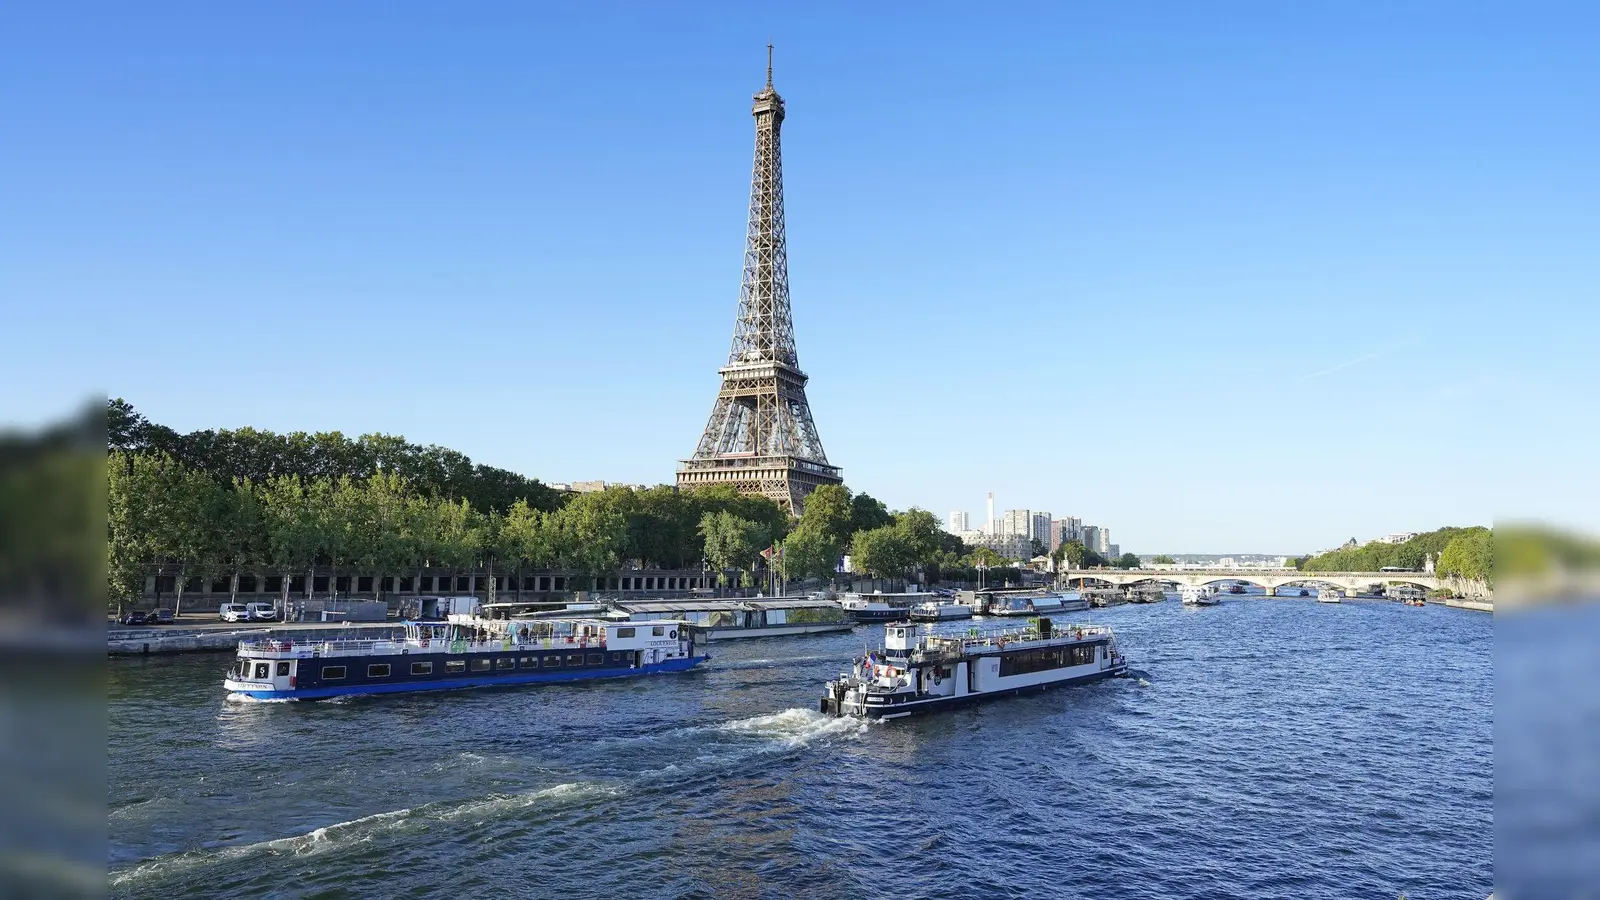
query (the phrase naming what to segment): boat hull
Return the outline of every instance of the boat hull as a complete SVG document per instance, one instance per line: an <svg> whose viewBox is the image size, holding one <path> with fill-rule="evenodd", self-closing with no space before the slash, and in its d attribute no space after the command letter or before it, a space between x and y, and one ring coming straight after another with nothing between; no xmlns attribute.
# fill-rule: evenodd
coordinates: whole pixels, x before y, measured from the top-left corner
<svg viewBox="0 0 1600 900"><path fill-rule="evenodd" d="M710 659L707 655L661 661L637 667L598 668L582 671L509 671L503 674L465 675L401 680L393 682L326 686L280 690L261 690L250 682L227 679L223 685L231 696L257 701L329 699L344 696L401 693L557 682L567 682L685 672Z"/></svg>
<svg viewBox="0 0 1600 900"><path fill-rule="evenodd" d="M974 614L970 609L964 613L949 615L919 614L914 612L908 616L912 621L925 622L955 621L973 618Z"/></svg>
<svg viewBox="0 0 1600 900"><path fill-rule="evenodd" d="M798 635L852 630L859 623L855 621L841 621L830 623L816 623L768 626L749 628L714 628L702 629L701 634L708 640L715 640Z"/></svg>
<svg viewBox="0 0 1600 900"><path fill-rule="evenodd" d="M1126 663L1095 672L1037 684L1002 688L995 690L950 697L935 697L892 704L866 705L858 711L854 708L840 709L837 701L830 697L821 698L821 712L834 716L855 716L868 719L890 720L946 710L985 702L994 699L1040 692L1060 687L1086 684L1128 674Z"/></svg>
<svg viewBox="0 0 1600 900"><path fill-rule="evenodd" d="M878 623L904 621L909 617L909 609L892 609L878 610L868 609L866 610L846 610L846 614L857 623Z"/></svg>

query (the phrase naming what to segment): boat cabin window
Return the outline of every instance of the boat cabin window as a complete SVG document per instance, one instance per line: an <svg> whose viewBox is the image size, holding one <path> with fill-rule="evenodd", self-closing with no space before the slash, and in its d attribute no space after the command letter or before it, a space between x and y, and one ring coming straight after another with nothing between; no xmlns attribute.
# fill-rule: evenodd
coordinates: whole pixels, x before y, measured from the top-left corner
<svg viewBox="0 0 1600 900"><path fill-rule="evenodd" d="M619 662L623 661L624 655L622 652L612 652L611 655L612 662Z"/></svg>
<svg viewBox="0 0 1600 900"><path fill-rule="evenodd" d="M589 665L600 665L604 663L605 659L604 653L589 653L587 656L587 661Z"/></svg>
<svg viewBox="0 0 1600 900"><path fill-rule="evenodd" d="M466 664L465 660L455 659L446 661L446 669L447 673L463 673L466 669Z"/></svg>
<svg viewBox="0 0 1600 900"><path fill-rule="evenodd" d="M281 661L276 664L276 676L286 676L290 674L290 663L287 661Z"/></svg>
<svg viewBox="0 0 1600 900"><path fill-rule="evenodd" d="M635 637L636 628L632 627L623 627L617 629L616 636L619 638L631 638Z"/></svg>
<svg viewBox="0 0 1600 900"><path fill-rule="evenodd" d="M653 626L652 629L652 636L660 636L664 635L665 631L664 626Z"/></svg>
<svg viewBox="0 0 1600 900"><path fill-rule="evenodd" d="M254 675L255 679L264 679L269 677L269 664L265 662L260 662L255 664Z"/></svg>
<svg viewBox="0 0 1600 900"><path fill-rule="evenodd" d="M516 659L509 657L503 657L495 660L495 668L498 670L506 670L513 669L516 664Z"/></svg>
<svg viewBox="0 0 1600 900"><path fill-rule="evenodd" d="M343 680L346 676L346 666L324 666L321 671L321 676L323 680Z"/></svg>
<svg viewBox="0 0 1600 900"><path fill-rule="evenodd" d="M568 654L566 664L569 666L579 666L583 665L583 654Z"/></svg>
<svg viewBox="0 0 1600 900"><path fill-rule="evenodd" d="M432 670L432 662L411 663L411 675L422 675L431 674Z"/></svg>
<svg viewBox="0 0 1600 900"><path fill-rule="evenodd" d="M389 677L391 668L390 664L374 664L368 666L368 670L367 674L369 678Z"/></svg>
<svg viewBox="0 0 1600 900"><path fill-rule="evenodd" d="M539 666L538 657L522 657L520 660L520 668L535 668Z"/></svg>
<svg viewBox="0 0 1600 900"><path fill-rule="evenodd" d="M544 657L543 663L544 667L560 667L561 663L561 659L559 655L552 655Z"/></svg>
<svg viewBox="0 0 1600 900"><path fill-rule="evenodd" d="M475 658L470 661L470 667L472 671L485 671L489 670L491 663L490 659L486 658Z"/></svg>

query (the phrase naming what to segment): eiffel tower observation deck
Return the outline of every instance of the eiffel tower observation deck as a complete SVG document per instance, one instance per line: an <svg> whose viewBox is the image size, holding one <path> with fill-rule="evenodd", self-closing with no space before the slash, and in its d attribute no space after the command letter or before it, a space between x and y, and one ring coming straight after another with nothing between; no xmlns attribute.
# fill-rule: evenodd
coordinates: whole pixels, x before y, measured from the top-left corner
<svg viewBox="0 0 1600 900"><path fill-rule="evenodd" d="M821 485L842 483L840 469L829 464L814 423L804 389L808 379L798 366L788 283L780 134L785 114L784 101L773 88L770 44L766 86L754 96L755 148L746 250L738 311L728 363L718 371L723 379L711 414L692 458L682 461L676 476L680 490L732 483L741 493L765 495L798 516L807 495Z"/></svg>

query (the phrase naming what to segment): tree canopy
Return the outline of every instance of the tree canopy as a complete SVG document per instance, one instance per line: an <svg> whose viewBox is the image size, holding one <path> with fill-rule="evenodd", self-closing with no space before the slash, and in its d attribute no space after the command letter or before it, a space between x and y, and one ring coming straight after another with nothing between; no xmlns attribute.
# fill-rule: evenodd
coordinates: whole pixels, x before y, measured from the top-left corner
<svg viewBox="0 0 1600 900"><path fill-rule="evenodd" d="M278 434L249 427L230 430L202 430L181 434L166 426L151 422L121 398L107 400L107 451L140 454L162 454L225 485L244 478L259 484L286 474L306 480L347 478L365 479L381 471L399 476L413 490L434 497L465 498L478 512L504 511L520 499L537 509L552 510L562 505L562 494L538 481L504 469L474 463L462 453L435 445L419 446L395 435L370 434L351 439L340 432Z"/></svg>
<svg viewBox="0 0 1600 900"><path fill-rule="evenodd" d="M1300 559L1295 567L1307 572L1351 571L1374 572L1387 567L1395 567L1411 570L1422 570L1427 557L1432 556L1437 564L1442 560L1442 551L1457 537L1473 533L1488 533L1488 529L1480 526L1471 528L1449 527L1418 535L1399 545L1375 540L1364 545L1355 545L1353 539L1341 548L1319 555Z"/></svg>

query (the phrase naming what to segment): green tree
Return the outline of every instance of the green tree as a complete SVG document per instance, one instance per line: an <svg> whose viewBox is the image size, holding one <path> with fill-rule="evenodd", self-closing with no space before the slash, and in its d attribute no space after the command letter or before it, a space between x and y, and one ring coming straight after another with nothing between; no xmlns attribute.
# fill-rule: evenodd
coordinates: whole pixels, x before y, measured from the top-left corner
<svg viewBox="0 0 1600 900"><path fill-rule="evenodd" d="M1479 528L1468 530L1455 536L1440 552L1435 571L1440 575L1487 581L1491 579L1493 568L1493 535L1488 529Z"/></svg>
<svg viewBox="0 0 1600 900"><path fill-rule="evenodd" d="M1168 566L1176 564L1174 558L1169 555L1163 554L1159 554L1154 557L1152 561L1154 565L1164 565Z"/></svg>
<svg viewBox="0 0 1600 900"><path fill-rule="evenodd" d="M1141 564L1138 555L1131 553L1125 553L1118 557L1113 564L1118 568L1127 569L1139 568Z"/></svg>
<svg viewBox="0 0 1600 900"><path fill-rule="evenodd" d="M829 540L842 551L854 532L854 508L850 491L842 485L828 484L819 487L806 498L802 515L798 527L811 529L818 538Z"/></svg>
<svg viewBox="0 0 1600 900"><path fill-rule="evenodd" d="M702 520L700 530L704 540L706 557L721 579L722 573L730 569L751 570L755 568L754 560L770 543L770 533L763 523L738 516L726 510L707 513Z"/></svg>
<svg viewBox="0 0 1600 900"><path fill-rule="evenodd" d="M134 601L141 596L153 556L152 543L154 526L150 502L159 473L160 462L154 455L113 451L107 459L107 601L120 616L123 603Z"/></svg>
<svg viewBox="0 0 1600 900"><path fill-rule="evenodd" d="M851 534L890 525L893 519L886 506L881 502L864 493L854 495L851 501L852 513Z"/></svg>
<svg viewBox="0 0 1600 900"><path fill-rule="evenodd" d="M247 570L257 575L267 555L267 537L265 516L256 487L248 478L236 480L231 490L220 490L211 495L216 507L208 517L220 530L219 539L220 562L228 577L231 601L237 601L240 573Z"/></svg>
<svg viewBox="0 0 1600 900"><path fill-rule="evenodd" d="M782 570L786 580L801 580L809 578L830 579L833 575L839 559L838 545L830 538L802 522L783 542Z"/></svg>
<svg viewBox="0 0 1600 900"><path fill-rule="evenodd" d="M891 526L895 531L908 557L908 568L912 565L930 563L940 548L940 536L943 530L938 520L931 512L915 507L895 516Z"/></svg>
<svg viewBox="0 0 1600 900"><path fill-rule="evenodd" d="M975 568L980 566L986 568L1004 568L1008 562L996 551L987 547L975 547L968 557L968 564Z"/></svg>
<svg viewBox="0 0 1600 900"><path fill-rule="evenodd" d="M311 508L311 499L300 477L281 474L272 478L260 487L260 497L263 509L267 543L266 558L270 567L281 574L281 615L287 617L291 580L298 573L305 573L307 596L312 585L313 569L321 543L318 514Z"/></svg>
<svg viewBox="0 0 1600 900"><path fill-rule="evenodd" d="M599 493L579 495L554 514L545 519L558 566L571 570L576 578L587 587L592 587L595 578L609 572L614 573L620 564L622 550L626 540L626 520L614 505Z"/></svg>
<svg viewBox="0 0 1600 900"><path fill-rule="evenodd" d="M550 566L555 555L552 543L551 527L545 522L549 515L534 508L525 501L518 500L508 511L500 528L503 544L501 549L509 563L515 566L518 572L518 595L520 599L521 574L525 567L544 568Z"/></svg>
<svg viewBox="0 0 1600 900"><path fill-rule="evenodd" d="M887 578L896 578L905 576L916 561L916 550L908 543L907 530L889 525L858 532L853 536L851 548L852 563L854 568L874 577Z"/></svg>
<svg viewBox="0 0 1600 900"><path fill-rule="evenodd" d="M1082 542L1074 540L1064 542L1057 550L1057 563L1060 564L1064 560L1072 569L1080 569L1085 567L1085 561L1088 552Z"/></svg>

